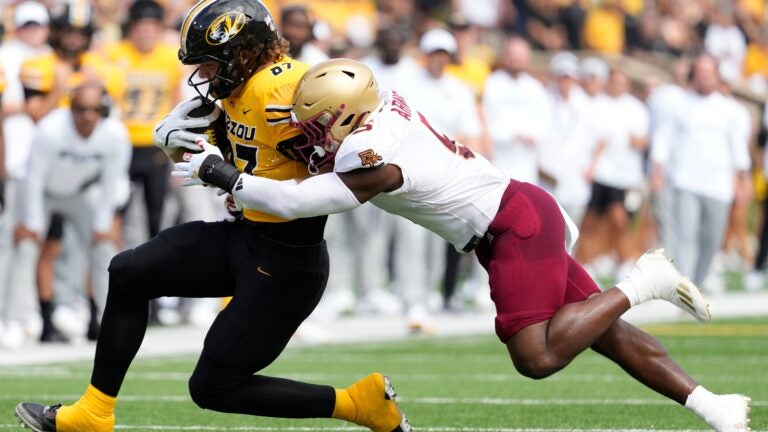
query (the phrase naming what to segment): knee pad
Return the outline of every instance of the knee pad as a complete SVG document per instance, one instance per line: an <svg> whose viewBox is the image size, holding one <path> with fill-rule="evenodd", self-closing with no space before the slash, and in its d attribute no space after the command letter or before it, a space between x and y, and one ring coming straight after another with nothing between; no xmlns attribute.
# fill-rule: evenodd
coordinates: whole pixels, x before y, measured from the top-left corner
<svg viewBox="0 0 768 432"><path fill-rule="evenodd" d="M124 278L128 274L130 274L130 270L133 265L134 251L133 249L129 249L115 255L111 260L109 264L108 269L111 278Z"/></svg>

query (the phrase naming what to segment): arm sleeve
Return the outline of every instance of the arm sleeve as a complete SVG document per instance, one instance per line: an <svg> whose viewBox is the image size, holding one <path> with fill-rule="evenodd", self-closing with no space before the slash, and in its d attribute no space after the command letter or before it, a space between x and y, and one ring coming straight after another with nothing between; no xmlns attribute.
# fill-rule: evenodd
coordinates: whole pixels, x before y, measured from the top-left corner
<svg viewBox="0 0 768 432"><path fill-rule="evenodd" d="M115 210L117 205L116 201L118 184L127 172L130 159L130 145L127 132L121 124L110 128L114 131L107 135L111 142L102 144L111 146L111 150L105 159L100 182L101 184L101 197L96 208L92 222L92 228L94 232L107 232L111 227Z"/></svg>
<svg viewBox="0 0 768 432"><path fill-rule="evenodd" d="M266 212L287 219L303 218L342 212L350 210L361 205L350 189L341 180L335 172L311 177L299 182L292 180L281 181L244 174L240 175L232 194L236 201L245 208Z"/></svg>

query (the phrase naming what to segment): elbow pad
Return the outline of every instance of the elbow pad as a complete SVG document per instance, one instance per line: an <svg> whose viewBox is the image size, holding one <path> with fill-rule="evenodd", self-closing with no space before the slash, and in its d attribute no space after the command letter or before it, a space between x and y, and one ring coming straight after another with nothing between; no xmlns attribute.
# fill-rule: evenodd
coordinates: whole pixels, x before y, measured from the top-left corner
<svg viewBox="0 0 768 432"><path fill-rule="evenodd" d="M230 193L234 187L240 174L236 167L227 163L219 156L211 154L202 163L198 171L198 177L204 182L215 186Z"/></svg>

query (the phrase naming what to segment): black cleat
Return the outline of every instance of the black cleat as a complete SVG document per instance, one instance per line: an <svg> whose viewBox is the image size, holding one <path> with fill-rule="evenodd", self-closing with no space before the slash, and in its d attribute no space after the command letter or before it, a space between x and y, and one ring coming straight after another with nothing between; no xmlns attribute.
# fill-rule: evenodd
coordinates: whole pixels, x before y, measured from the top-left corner
<svg viewBox="0 0 768 432"><path fill-rule="evenodd" d="M36 403L27 402L16 405L15 414L20 423L26 428L29 428L35 432L56 432L56 424L55 420L58 410L61 406L61 404L50 406L46 406Z"/></svg>

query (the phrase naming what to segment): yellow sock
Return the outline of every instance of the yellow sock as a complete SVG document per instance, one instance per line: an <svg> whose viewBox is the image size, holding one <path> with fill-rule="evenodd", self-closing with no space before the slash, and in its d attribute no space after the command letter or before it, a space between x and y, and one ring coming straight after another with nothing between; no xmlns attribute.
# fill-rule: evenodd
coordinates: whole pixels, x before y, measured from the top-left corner
<svg viewBox="0 0 768 432"><path fill-rule="evenodd" d="M336 395L336 400L332 417L334 418L352 422L356 419L357 413L356 407L347 389L335 389Z"/></svg>
<svg viewBox="0 0 768 432"><path fill-rule="evenodd" d="M90 432L110 432L114 430L115 417L114 416L114 410L116 398L105 394L92 385L89 385L84 394L77 402L70 406L62 406L58 411L56 418L56 426L57 432L73 432L87 430Z"/></svg>
<svg viewBox="0 0 768 432"><path fill-rule="evenodd" d="M402 415L395 401L387 395L384 376L379 373L373 373L358 381L346 389L336 389L336 402L333 414L333 418L349 421L367 427L376 432L391 432L400 425Z"/></svg>

